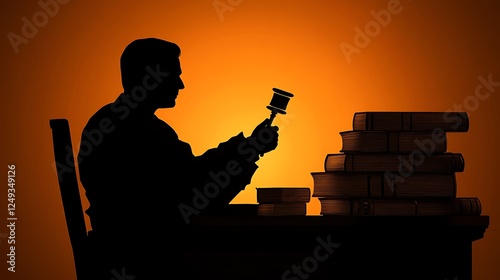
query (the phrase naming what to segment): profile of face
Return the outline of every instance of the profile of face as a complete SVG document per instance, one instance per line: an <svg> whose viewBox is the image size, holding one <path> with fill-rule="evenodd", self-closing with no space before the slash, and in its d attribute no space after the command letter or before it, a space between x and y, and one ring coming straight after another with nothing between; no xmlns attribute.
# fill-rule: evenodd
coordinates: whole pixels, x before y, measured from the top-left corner
<svg viewBox="0 0 500 280"><path fill-rule="evenodd" d="M130 94L144 108L149 108L154 110L160 108L171 108L175 106L179 90L184 89L184 84L181 78L182 71L180 64L180 48L174 43L155 38L145 38L136 40L129 44L125 49L120 60L123 87L126 94Z"/></svg>
<svg viewBox="0 0 500 280"><path fill-rule="evenodd" d="M185 88L184 84L181 78L182 72L180 64L180 60L178 59L167 61L169 60L163 60L156 64L153 69L157 72L157 76L161 77L157 81L157 86L150 90L151 98L151 103L153 103L155 107L160 108L173 108L176 104L176 99L178 95L180 90Z"/></svg>

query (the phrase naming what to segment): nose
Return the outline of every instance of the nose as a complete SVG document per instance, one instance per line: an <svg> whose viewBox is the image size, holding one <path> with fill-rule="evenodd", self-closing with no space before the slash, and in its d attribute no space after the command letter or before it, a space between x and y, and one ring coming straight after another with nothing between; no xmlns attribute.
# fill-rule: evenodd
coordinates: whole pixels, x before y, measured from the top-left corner
<svg viewBox="0 0 500 280"><path fill-rule="evenodd" d="M184 89L185 87L183 82L181 78L179 77L178 81L178 85L179 89Z"/></svg>

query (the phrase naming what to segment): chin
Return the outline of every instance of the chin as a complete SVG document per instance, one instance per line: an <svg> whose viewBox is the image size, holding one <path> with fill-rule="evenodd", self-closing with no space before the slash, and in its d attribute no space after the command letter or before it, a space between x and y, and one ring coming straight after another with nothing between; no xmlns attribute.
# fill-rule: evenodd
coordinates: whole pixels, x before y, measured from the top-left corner
<svg viewBox="0 0 500 280"><path fill-rule="evenodd" d="M175 107L176 103L175 101L168 101L170 102L166 102L160 105L159 108L171 108Z"/></svg>

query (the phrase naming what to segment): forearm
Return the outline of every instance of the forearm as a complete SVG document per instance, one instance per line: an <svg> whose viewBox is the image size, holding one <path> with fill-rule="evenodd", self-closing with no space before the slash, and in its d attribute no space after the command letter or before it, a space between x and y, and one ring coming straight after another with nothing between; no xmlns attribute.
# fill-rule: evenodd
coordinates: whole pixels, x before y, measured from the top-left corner
<svg viewBox="0 0 500 280"><path fill-rule="evenodd" d="M207 211L216 210L226 206L251 182L251 179L258 168L256 161L259 159L258 150L253 148L251 143L241 133L220 144L215 148L211 149L196 158L196 164L198 173L196 186L197 185L201 193L206 193L206 197L211 197Z"/></svg>

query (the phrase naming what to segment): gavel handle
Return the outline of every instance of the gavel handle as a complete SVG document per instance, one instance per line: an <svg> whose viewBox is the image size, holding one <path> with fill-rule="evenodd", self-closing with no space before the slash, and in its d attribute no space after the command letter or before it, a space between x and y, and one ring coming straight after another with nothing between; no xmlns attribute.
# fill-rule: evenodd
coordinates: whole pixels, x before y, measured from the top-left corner
<svg viewBox="0 0 500 280"><path fill-rule="evenodd" d="M270 127L273 121L277 114L277 111L273 110L272 109L271 114L269 120L269 124L268 122L267 127Z"/></svg>
<svg viewBox="0 0 500 280"><path fill-rule="evenodd" d="M268 124L267 123L266 127L270 127L273 121L277 114L277 111L273 110L272 109ZM265 155L262 153L261 152L260 157L262 157Z"/></svg>

